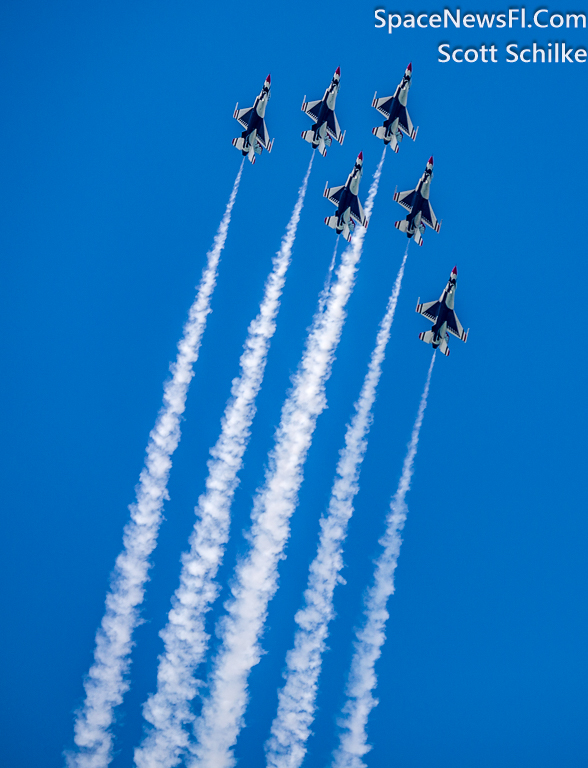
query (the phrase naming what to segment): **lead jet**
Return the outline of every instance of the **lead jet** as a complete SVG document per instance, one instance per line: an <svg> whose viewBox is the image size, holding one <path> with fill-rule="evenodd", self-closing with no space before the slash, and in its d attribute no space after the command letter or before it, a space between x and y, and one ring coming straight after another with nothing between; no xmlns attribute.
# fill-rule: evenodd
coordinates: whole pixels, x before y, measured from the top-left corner
<svg viewBox="0 0 588 768"><path fill-rule="evenodd" d="M447 342L451 333L466 343L469 331L465 332L454 310L454 305L457 275L457 267L454 267L447 284L439 300L427 303L417 303L416 312L433 321L434 323L431 330L419 334L419 338L425 342L432 345L434 349L439 348L444 355L449 356L450 352Z"/></svg>
<svg viewBox="0 0 588 768"><path fill-rule="evenodd" d="M423 243L422 235L425 231L425 224L439 233L441 224L436 218L429 200L431 182L433 175L433 157L431 156L428 162L424 173L418 183L416 189L405 191L399 193L395 191L393 199L410 212L405 220L395 222L395 227L401 231L406 233L408 238L414 237L415 242L421 247Z"/></svg>
<svg viewBox="0 0 588 768"><path fill-rule="evenodd" d="M367 229L368 221L358 197L359 184L363 173L363 154L361 151L357 158L353 169L344 185L331 188L325 187L324 196L337 206L336 215L325 218L325 223L330 227L336 230L337 234L342 234L349 242L355 228L355 221Z"/></svg>
<svg viewBox="0 0 588 768"><path fill-rule="evenodd" d="M391 145L391 149L398 154L400 143L404 134L415 140L418 130L414 128L406 107L409 89L411 84L412 72L412 66L409 62L402 80L391 97L377 98L377 91L374 95L372 106L378 110L386 119L382 126L376 127L372 130L373 134L384 141L385 145Z"/></svg>
<svg viewBox="0 0 588 768"><path fill-rule="evenodd" d="M271 78L269 74L264 83L262 90L256 99L252 108L239 109L237 103L233 117L245 128L240 137L232 140L232 144L240 150L243 156L247 156L251 163L255 163L256 155L260 155L263 147L270 153L273 145L273 139L270 141L264 117L270 94Z"/></svg>
<svg viewBox="0 0 588 768"><path fill-rule="evenodd" d="M321 100L307 102L305 95L301 109L315 121L311 129L302 132L302 138L312 144L313 148L318 149L322 157L326 156L327 150L331 145L333 138L342 145L346 133L342 133L335 114L335 104L340 85L340 67L338 67L334 74L331 82Z"/></svg>

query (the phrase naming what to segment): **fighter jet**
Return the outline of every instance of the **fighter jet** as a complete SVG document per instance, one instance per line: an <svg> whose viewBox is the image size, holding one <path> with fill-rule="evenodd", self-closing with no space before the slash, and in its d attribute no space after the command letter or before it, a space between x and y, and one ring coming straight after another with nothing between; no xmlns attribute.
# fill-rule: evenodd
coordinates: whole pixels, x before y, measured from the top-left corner
<svg viewBox="0 0 588 768"><path fill-rule="evenodd" d="M337 234L342 234L349 242L354 231L356 222L368 229L368 220L358 198L359 183L363 172L363 155L361 151L357 158L353 169L344 185L331 188L325 187L324 196L337 206L337 211L336 215L325 218L325 223L330 227L336 230Z"/></svg>
<svg viewBox="0 0 588 768"><path fill-rule="evenodd" d="M312 144L313 148L317 148L322 156L326 156L327 149L334 139L342 145L346 133L342 133L334 111L336 99L340 85L340 68L338 67L329 86L326 90L322 100L307 102L305 95L301 109L315 121L311 129L302 132L302 138Z"/></svg>
<svg viewBox="0 0 588 768"><path fill-rule="evenodd" d="M245 128L240 137L232 140L232 144L242 152L243 156L247 156L251 163L255 163L256 155L260 155L263 147L270 153L273 145L273 139L270 141L264 117L268 101L270 97L270 88L271 78L269 74L264 83L262 90L256 99L253 107L239 110L237 102L233 117Z"/></svg>
<svg viewBox="0 0 588 768"><path fill-rule="evenodd" d="M390 144L396 154L399 150L399 143L402 139L403 133L415 141L418 130L414 128L406 107L409 89L411 84L412 72L412 66L409 62L402 80L391 97L377 98L377 91L374 95L372 106L378 110L386 119L382 126L376 127L372 130L373 134L384 141L386 145Z"/></svg>
<svg viewBox="0 0 588 768"><path fill-rule="evenodd" d="M469 331L465 332L454 311L454 304L457 275L457 267L454 267L447 284L439 300L423 304L417 303L416 312L435 322L431 330L419 334L419 338L425 342L432 345L434 349L439 348L444 355L449 356L450 352L447 342L450 333L466 342Z"/></svg>
<svg viewBox="0 0 588 768"><path fill-rule="evenodd" d="M395 222L395 227L401 231L406 233L408 238L414 237L415 242L421 247L423 243L422 235L425 231L425 224L439 233L441 224L436 218L429 201L430 187L433 174L433 157L431 156L428 162L424 173L418 183L416 189L399 193L395 191L393 199L410 212L405 220Z"/></svg>

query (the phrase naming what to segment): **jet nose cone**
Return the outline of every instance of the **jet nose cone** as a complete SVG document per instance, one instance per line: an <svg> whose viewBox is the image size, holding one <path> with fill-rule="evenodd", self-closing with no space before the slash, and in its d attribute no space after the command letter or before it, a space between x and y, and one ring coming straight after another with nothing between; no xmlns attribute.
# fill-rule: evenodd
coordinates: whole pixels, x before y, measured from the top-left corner
<svg viewBox="0 0 588 768"><path fill-rule="evenodd" d="M266 82L269 83L271 83L271 74L268 74L267 79L266 77Z"/></svg>
<svg viewBox="0 0 588 768"><path fill-rule="evenodd" d="M363 154L362 150L359 154L357 159L360 161L363 161Z"/></svg>
<svg viewBox="0 0 588 768"><path fill-rule="evenodd" d="M336 75L340 76L340 67L337 67L336 71L335 72Z"/></svg>
<svg viewBox="0 0 588 768"><path fill-rule="evenodd" d="M412 63L409 63L408 67L407 68L408 71L411 72L412 72Z"/></svg>
<svg viewBox="0 0 588 768"><path fill-rule="evenodd" d="M454 266L453 270L452 271L452 275L458 276L457 275L457 266Z"/></svg>
<svg viewBox="0 0 588 768"><path fill-rule="evenodd" d="M428 164L433 165L434 163L433 156L431 156L428 161Z"/></svg>

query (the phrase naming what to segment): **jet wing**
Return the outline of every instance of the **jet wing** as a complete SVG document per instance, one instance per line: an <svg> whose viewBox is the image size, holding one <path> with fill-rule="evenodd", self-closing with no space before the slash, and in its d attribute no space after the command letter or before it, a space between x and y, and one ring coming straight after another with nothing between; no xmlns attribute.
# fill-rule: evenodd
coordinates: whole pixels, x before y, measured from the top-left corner
<svg viewBox="0 0 588 768"><path fill-rule="evenodd" d="M303 111L311 117L315 122L318 121L318 116L322 102L322 99L315 101L305 102L303 106Z"/></svg>
<svg viewBox="0 0 588 768"><path fill-rule="evenodd" d="M273 141L270 141L268 132L265 120L262 119L257 132L257 138L260 144L270 153Z"/></svg>
<svg viewBox="0 0 588 768"><path fill-rule="evenodd" d="M325 188L324 195L326 197L333 203L337 206L339 206L340 200L343 192L345 188L345 185L329 188Z"/></svg>
<svg viewBox="0 0 588 768"><path fill-rule="evenodd" d="M439 313L440 303L438 300L436 301L421 304L417 304L416 311L430 320L434 322L436 321Z"/></svg>
<svg viewBox="0 0 588 768"><path fill-rule="evenodd" d="M253 107L249 108L241 109L236 108L234 114L234 118L246 129L248 129L254 109Z"/></svg>
<svg viewBox="0 0 588 768"><path fill-rule="evenodd" d="M415 189L397 193L396 191L394 194L394 200L397 202L407 210L411 213L414 203L414 198L416 191Z"/></svg>
<svg viewBox="0 0 588 768"><path fill-rule="evenodd" d="M387 118L389 118L391 113L392 106L394 99L393 95L389 97L378 98L374 97L372 104L379 112Z"/></svg>
<svg viewBox="0 0 588 768"><path fill-rule="evenodd" d="M339 125L335 112L331 110L327 118L327 130L331 137L337 141L341 144L343 143L343 135Z"/></svg>
<svg viewBox="0 0 588 768"><path fill-rule="evenodd" d="M430 203L428 200L423 200L422 209L422 221L435 231L439 232L441 224L437 220Z"/></svg>
<svg viewBox="0 0 588 768"><path fill-rule="evenodd" d="M399 116L399 123L398 123L400 130L408 136L413 139L416 137L416 132L413 125L410 117L406 108L401 106Z"/></svg>
<svg viewBox="0 0 588 768"><path fill-rule="evenodd" d="M465 332L456 314L453 310L449 310L447 318L447 330L453 335L459 338L465 342L467 339L467 332Z"/></svg>
<svg viewBox="0 0 588 768"><path fill-rule="evenodd" d="M350 209L350 217L363 226L367 228L367 218L364 211L359 199L358 196L355 196L351 204Z"/></svg>

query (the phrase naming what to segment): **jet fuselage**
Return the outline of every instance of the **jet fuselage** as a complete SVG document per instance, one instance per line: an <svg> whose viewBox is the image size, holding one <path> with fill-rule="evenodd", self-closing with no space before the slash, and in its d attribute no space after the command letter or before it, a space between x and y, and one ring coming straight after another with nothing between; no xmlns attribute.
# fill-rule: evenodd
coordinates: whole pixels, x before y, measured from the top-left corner
<svg viewBox="0 0 588 768"><path fill-rule="evenodd" d="M314 149L318 149L321 155L326 156L327 148L330 147L333 139L342 144L344 136L341 132L335 113L336 100L340 85L340 68L338 67L334 74L331 82L325 91L321 100L307 102L305 95L301 109L314 121L311 129L302 132L302 138L311 144Z"/></svg>
<svg viewBox="0 0 588 768"><path fill-rule="evenodd" d="M251 147L255 145L258 132L263 123L264 118L267 105L270 95L269 79L265 82L261 92L256 99L254 105L250 121L247 129L243 131L241 135L244 140L244 146L242 152L243 155L247 155Z"/></svg>
<svg viewBox="0 0 588 768"><path fill-rule="evenodd" d="M433 348L437 349L441 342L449 338L447 330L448 321L450 318L450 314L454 309L454 305L457 273L453 271L447 284L439 301L440 302L439 311L436 322L432 326L433 337L432 344Z"/></svg>
<svg viewBox="0 0 588 768"><path fill-rule="evenodd" d="M421 220L425 201L429 201L430 191L430 186L433 175L433 166L430 161L416 188L411 212L405 217L408 223L407 236L410 237L421 227Z"/></svg>
<svg viewBox="0 0 588 768"><path fill-rule="evenodd" d="M341 195L336 215L341 223L341 229L343 229L343 223L349 226L350 222L351 207L359 191L359 185L363 172L363 167L362 162L358 160L349 176Z"/></svg>
<svg viewBox="0 0 588 768"><path fill-rule="evenodd" d="M323 193L336 207L336 214L325 218L325 223L350 242L357 223L367 229L369 219L364 210L359 199L359 186L363 171L363 152L359 152L352 171L343 185L329 188L327 184Z"/></svg>
<svg viewBox="0 0 588 768"><path fill-rule="evenodd" d="M413 125L407 110L408 95L412 79L412 64L408 64L402 79L396 88L392 96L378 98L376 92L372 101L372 105L385 119L382 125L373 128L372 134L381 140L397 154L404 135L409 136L412 140L416 139L417 129Z"/></svg>
<svg viewBox="0 0 588 768"><path fill-rule="evenodd" d="M438 300L424 303L420 303L420 297L417 303L416 312L433 322L431 330L419 334L419 338L426 343L432 345L435 350L439 349L444 355L449 356L450 352L448 343L450 334L466 342L469 334L464 330L455 312L455 296L457 276L457 267L454 267L446 286Z"/></svg>
<svg viewBox="0 0 588 768"><path fill-rule="evenodd" d="M384 121L383 125L387 131L384 140L388 144L393 135L399 134L398 121L403 111L406 107L410 85L410 76L406 73L398 86L394 94L389 117Z"/></svg>
<svg viewBox="0 0 588 768"><path fill-rule="evenodd" d="M335 109L336 103L336 99L340 85L340 78L336 75L329 86L326 90L320 106L316 123L313 124L313 128L316 132L320 132L324 139L326 135L327 129L327 122L329 117Z"/></svg>

